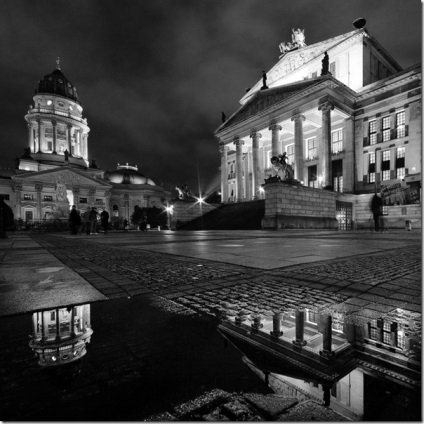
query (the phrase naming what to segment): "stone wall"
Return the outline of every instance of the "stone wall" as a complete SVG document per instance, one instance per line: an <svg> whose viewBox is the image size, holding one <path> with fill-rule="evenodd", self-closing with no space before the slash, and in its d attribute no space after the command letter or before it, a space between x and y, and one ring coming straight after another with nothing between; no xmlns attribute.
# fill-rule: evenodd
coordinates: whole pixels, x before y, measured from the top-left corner
<svg viewBox="0 0 424 424"><path fill-rule="evenodd" d="M383 216L385 226L394 229L405 229L405 221L411 221L412 229L421 229L422 225L421 214L422 214L421 205L414 204L412 205L408 205L388 206L387 208L388 214ZM355 229L368 229L374 226L373 217L370 206L373 194L364 194L362 195L357 195L355 201Z"/></svg>
<svg viewBox="0 0 424 424"><path fill-rule="evenodd" d="M336 193L330 191L311 188L299 185L292 185L277 181L265 184L264 187L266 193L265 202L265 213L262 223L262 229L338 229L338 224L336 218Z"/></svg>
<svg viewBox="0 0 424 424"><path fill-rule="evenodd" d="M171 219L171 230L178 230L182 226L187 223L195 219L200 216L205 214L217 208L218 205L205 203L201 204L196 201L182 201L176 200L173 205L173 213Z"/></svg>

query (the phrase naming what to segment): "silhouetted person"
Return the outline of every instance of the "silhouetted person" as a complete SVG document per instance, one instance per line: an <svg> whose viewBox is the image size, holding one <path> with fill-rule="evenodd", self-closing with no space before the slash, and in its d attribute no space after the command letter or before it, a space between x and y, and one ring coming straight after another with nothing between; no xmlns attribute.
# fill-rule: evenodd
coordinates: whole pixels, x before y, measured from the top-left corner
<svg viewBox="0 0 424 424"><path fill-rule="evenodd" d="M68 161L69 157L69 153L68 150L66 150L64 151L65 161Z"/></svg>
<svg viewBox="0 0 424 424"><path fill-rule="evenodd" d="M69 216L69 221L71 229L71 235L77 235L78 233L78 229L81 223L81 218L79 213L76 209L76 205L73 205Z"/></svg>
<svg viewBox="0 0 424 424"><path fill-rule="evenodd" d="M324 53L324 57L322 60L322 67L321 76L326 75L329 73L329 57L327 53L327 52Z"/></svg>
<svg viewBox="0 0 424 424"><path fill-rule="evenodd" d="M90 227L90 234L96 234L97 232L97 218L98 214L95 208L93 206L92 208L89 215Z"/></svg>
<svg viewBox="0 0 424 424"><path fill-rule="evenodd" d="M102 211L100 215L101 223L102 226L104 230L105 236L108 232L109 220L109 213L105 210L103 211Z"/></svg>
<svg viewBox="0 0 424 424"><path fill-rule="evenodd" d="M380 217L382 214L382 205L383 203L381 198L376 194L374 194L371 204L371 208L373 215L375 231L378 232L380 229L380 225L379 221Z"/></svg>

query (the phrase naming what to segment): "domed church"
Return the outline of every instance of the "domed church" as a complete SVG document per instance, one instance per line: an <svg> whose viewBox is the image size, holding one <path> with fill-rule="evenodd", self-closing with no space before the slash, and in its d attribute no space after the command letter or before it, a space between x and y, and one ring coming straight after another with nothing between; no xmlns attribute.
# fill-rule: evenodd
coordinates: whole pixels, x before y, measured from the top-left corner
<svg viewBox="0 0 424 424"><path fill-rule="evenodd" d="M118 164L117 169L111 172L102 170L94 159L89 160L88 139L90 131L87 120L83 115L83 110L75 85L62 73L59 58L56 63L56 69L39 80L33 99L25 118L28 128L28 139L23 155L16 157L15 169L0 169L0 196L11 209L15 220L34 221L56 219L67 219L72 204L82 213L94 206L99 213L106 209L115 220L129 220L135 207L165 207L172 197L172 193L140 172L137 166Z"/></svg>

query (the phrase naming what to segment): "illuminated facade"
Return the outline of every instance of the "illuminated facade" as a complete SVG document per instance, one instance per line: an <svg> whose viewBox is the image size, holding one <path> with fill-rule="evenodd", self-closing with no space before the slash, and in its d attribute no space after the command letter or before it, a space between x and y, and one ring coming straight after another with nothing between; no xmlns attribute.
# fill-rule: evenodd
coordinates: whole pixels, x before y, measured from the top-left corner
<svg viewBox="0 0 424 424"><path fill-rule="evenodd" d="M355 229L367 225L371 217L369 205L374 192L396 191L401 194L394 200L385 195L385 211L392 226L403 225L405 219L415 220L417 225L421 224L420 198L421 164L421 64L404 70L367 30L361 27L345 34L307 46L303 39L288 46L282 43L280 60L240 99L241 107L216 130L221 156L221 190L223 203L249 201L265 197L260 187L272 172L270 158L286 152L289 163L293 166L295 179L307 187L335 191L339 202L348 204L351 222L355 221ZM294 31L293 40L299 31Z"/></svg>
<svg viewBox="0 0 424 424"><path fill-rule="evenodd" d="M29 345L36 355L38 359L38 365L45 367L52 367L64 365L81 359L86 353L86 344L90 342L93 332L90 321L90 304L73 306L42 311L33 313L32 319L33 331Z"/></svg>
<svg viewBox="0 0 424 424"><path fill-rule="evenodd" d="M68 219L70 208L74 204L81 213L94 206L99 213L104 210L108 211L110 216L121 221L125 219L129 220L135 206L164 208L171 199L171 192L140 173L137 166L125 165L118 165L117 170L111 172L100 169L94 160L89 161L88 138L90 130L87 120L83 116L83 109L80 103L76 88L64 75L57 60L57 68L39 81L33 100L25 117L28 127L28 140L24 155L16 159L15 169L0 169L0 195L11 209L15 220L22 220L27 222Z"/></svg>

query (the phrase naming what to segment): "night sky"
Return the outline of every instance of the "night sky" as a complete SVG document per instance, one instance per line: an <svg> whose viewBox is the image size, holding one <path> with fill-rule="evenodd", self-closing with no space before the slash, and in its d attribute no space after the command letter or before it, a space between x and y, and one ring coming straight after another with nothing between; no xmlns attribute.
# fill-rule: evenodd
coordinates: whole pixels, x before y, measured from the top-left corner
<svg viewBox="0 0 424 424"><path fill-rule="evenodd" d="M215 131L221 123L221 110L229 117L239 106L238 100L261 78L262 70L269 70L278 60L280 53L278 46L282 41L291 41L292 28L305 29L307 45L352 31L352 22L360 16L367 20L366 28L404 69L421 62L422 26L422 6L420 0L172 0L35 0L2 0L0 6L0 41L1 51L0 82L1 91L0 104L1 133L0 148L0 167L13 167L15 157L22 154L28 142L28 132L24 118L39 80L54 70L59 55L63 74L76 86L85 117L91 130L89 136L89 159L95 158L101 169L115 170L118 162L138 166L140 171L158 183L179 184L186 182L193 192L198 192L199 184L203 193L218 189L220 158Z"/></svg>

